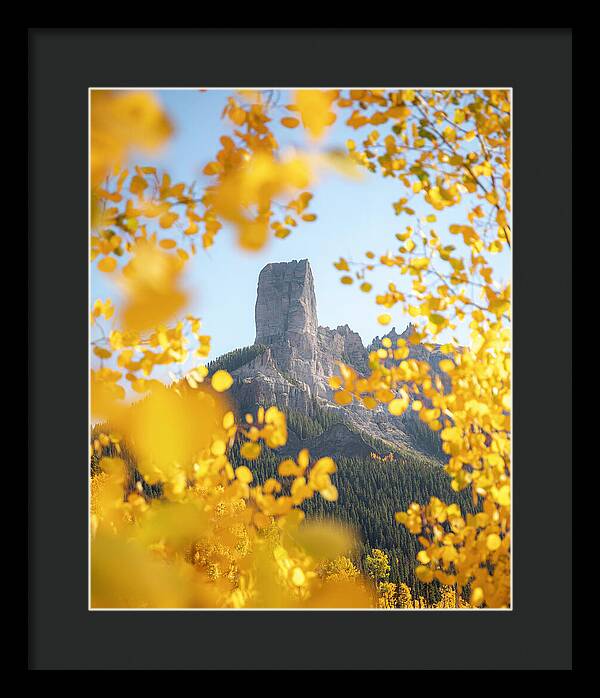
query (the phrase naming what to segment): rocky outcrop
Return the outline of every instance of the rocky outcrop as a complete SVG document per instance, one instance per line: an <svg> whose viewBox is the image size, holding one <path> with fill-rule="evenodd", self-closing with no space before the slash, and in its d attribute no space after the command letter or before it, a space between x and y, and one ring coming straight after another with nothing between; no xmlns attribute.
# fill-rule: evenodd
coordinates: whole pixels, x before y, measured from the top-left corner
<svg viewBox="0 0 600 698"><path fill-rule="evenodd" d="M266 345L266 351L233 372L235 383L231 393L242 409L254 411L258 405L277 405L280 409L295 410L310 417L315 410L327 410L340 421L306 444L294 434L290 433L289 448L308 446L317 456L320 451L350 455L365 455L377 441L383 450L398 448L418 448L417 440L410 427L414 422L409 416L393 417L383 405L371 411L356 402L342 408L333 401L333 392L328 384L328 378L337 373L338 362L346 363L362 374L367 374L369 352L381 346L381 339L377 336L366 349L359 335L346 325L333 329L319 326L313 276L308 260L270 263L259 274L255 312L256 332L255 344ZM435 370L442 355L419 345L410 345L411 356L430 362ZM387 335L395 343L400 338L408 339L413 330L410 324L400 336L394 327Z"/></svg>
<svg viewBox="0 0 600 698"><path fill-rule="evenodd" d="M255 343L268 344L275 339L285 336L303 335L310 338L316 337L318 322L313 277L309 262L305 260L269 264L263 268L259 275L256 305L255 309L256 337Z"/></svg>
<svg viewBox="0 0 600 698"><path fill-rule="evenodd" d="M303 407L303 399L292 390L283 390L282 381L306 393L307 400L315 398L329 401L333 395L326 379L336 372L337 362L342 361L364 372L368 364L368 354L363 345L360 336L346 325L333 329L318 326L317 309L313 276L308 260L303 260L268 264L259 275L255 313L256 329L255 343L266 345L269 349L258 361L240 370L239 377L247 382L257 379L270 385L262 387L272 398L281 393L281 400L288 406Z"/></svg>
<svg viewBox="0 0 600 698"><path fill-rule="evenodd" d="M312 455L317 458L333 454L343 454L348 457L366 458L375 449L361 435L356 433L343 423L339 423L331 426L318 436L302 439L292 432L289 433L288 443L282 450L283 455L295 456L301 449L307 448Z"/></svg>
<svg viewBox="0 0 600 698"><path fill-rule="evenodd" d="M361 373L365 373L368 368L368 353L363 344L360 335L350 329L347 324L332 330L327 327L318 327L318 345L329 376L336 372L336 361L342 361L352 366Z"/></svg>

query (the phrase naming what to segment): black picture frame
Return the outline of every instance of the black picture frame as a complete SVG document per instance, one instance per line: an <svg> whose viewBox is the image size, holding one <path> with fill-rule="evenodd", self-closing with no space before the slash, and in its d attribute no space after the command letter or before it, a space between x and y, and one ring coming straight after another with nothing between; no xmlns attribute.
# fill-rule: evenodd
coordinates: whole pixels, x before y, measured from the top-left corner
<svg viewBox="0 0 600 698"><path fill-rule="evenodd" d="M570 29L254 29L32 29L28 30L29 160L29 383L28 550L29 572L29 669L431 669L572 669L572 429L571 418L572 314L572 33ZM451 86L512 87L514 103L514 495L513 610L508 612L422 613L340 611L298 612L88 612L87 518L88 244L87 227L88 87L204 86ZM549 530L549 502L560 509ZM552 349L543 347L551 331Z"/></svg>

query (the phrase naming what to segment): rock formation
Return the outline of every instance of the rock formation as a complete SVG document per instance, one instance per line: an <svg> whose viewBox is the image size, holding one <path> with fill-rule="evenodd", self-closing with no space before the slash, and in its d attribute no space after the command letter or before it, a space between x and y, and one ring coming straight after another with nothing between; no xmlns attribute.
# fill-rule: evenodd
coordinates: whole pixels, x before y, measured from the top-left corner
<svg viewBox="0 0 600 698"><path fill-rule="evenodd" d="M259 274L255 312L256 330L255 344L264 346L265 350L254 359L232 371L236 383L231 392L241 409L255 411L258 405L268 406L274 404L285 410L293 410L312 417L315 412L325 410L336 417L336 422L319 437L305 444L294 433L290 433L289 448L292 452L306 444L316 456L324 443L338 452L350 455L363 455L374 449L373 443L379 444L379 450L406 448L420 449L414 434L414 417L409 414L394 418L383 405L371 411L356 403L342 407L333 402L333 392L328 384L328 377L337 373L337 362L344 362L363 374L367 373L369 352L381 346L381 339L377 337L366 349L359 335L346 325L333 329L319 326L313 277L309 262L305 260L267 264ZM441 354L418 345L411 347L411 356L429 361L435 371ZM400 336L394 328L387 334L394 342L400 337L408 338L412 331L410 324Z"/></svg>
<svg viewBox="0 0 600 698"><path fill-rule="evenodd" d="M293 261L288 263L271 263L264 267L259 275L255 313L256 331L256 343L267 344L283 336L295 337L301 335L316 336L318 324L316 302L312 272L308 260Z"/></svg>

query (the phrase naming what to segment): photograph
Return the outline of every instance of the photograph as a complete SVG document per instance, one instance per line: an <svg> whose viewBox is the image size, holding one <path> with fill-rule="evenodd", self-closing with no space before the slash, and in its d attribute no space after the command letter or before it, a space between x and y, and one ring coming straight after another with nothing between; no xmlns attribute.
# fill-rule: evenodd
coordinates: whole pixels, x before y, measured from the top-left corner
<svg viewBox="0 0 600 698"><path fill-rule="evenodd" d="M406 86L324 87L133 87L89 86L88 96L89 284L88 290L89 416L88 449L77 466L88 470L88 611L350 611L380 613L399 611L512 612L512 244L513 89L493 84L457 87Z"/></svg>

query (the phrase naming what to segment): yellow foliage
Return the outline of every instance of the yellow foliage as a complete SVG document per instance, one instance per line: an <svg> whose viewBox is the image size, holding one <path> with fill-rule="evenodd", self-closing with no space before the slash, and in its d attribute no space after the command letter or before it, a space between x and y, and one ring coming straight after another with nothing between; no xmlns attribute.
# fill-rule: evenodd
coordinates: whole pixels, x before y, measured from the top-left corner
<svg viewBox="0 0 600 698"><path fill-rule="evenodd" d="M93 186L99 185L107 174L115 167L120 168L132 149L152 154L164 144L172 132L172 126L153 93L145 91L116 91L92 89L90 99L91 121L91 177Z"/></svg>
<svg viewBox="0 0 600 698"><path fill-rule="evenodd" d="M182 368L191 358L205 359L211 341L196 317L179 318L189 299L179 284L184 264L196 250L196 235L207 249L225 223L234 226L241 247L256 252L273 236L284 240L301 223L317 219L309 210L317 166L334 156L317 156L313 149L339 115L356 133L345 157L357 167L395 180L405 194L392 203L396 214L414 219L395 237L401 245L356 263L341 256L335 264L343 284L367 293L375 286L366 278L378 265L406 280L412 290L402 294L392 281L373 300L389 311L377 317L382 326L392 322L392 310L416 318L411 337L394 347L389 340L370 355L367 376L342 363L329 381L337 404L348 405L355 399L370 410L381 404L393 415L402 415L410 404L424 426L440 434L452 488L469 491L480 512L472 516L434 497L425 505L413 503L395 519L420 538L415 575L421 582L441 584L439 608L510 607L511 463L510 286L495 279L491 257L511 247L511 103L507 90L351 90L296 90L281 123L290 130L302 124L313 144L283 155L270 127L272 108L260 91L229 97L223 115L232 132L220 138L220 150L201 169L211 181L198 198L191 184L177 183L153 167L125 168L132 152L153 153L168 141L173 127L152 92L91 91L91 262L121 285L124 295L116 328L103 329L116 313L110 299L95 301L90 320L100 334L92 346L91 398L93 419L107 419L112 427L93 440L91 451L100 468L91 481L92 599L93 607L194 607L427 608L403 582L396 587L377 571L370 586L346 555L354 543L350 532L305 521L300 505L317 494L332 503L339 497L332 477L337 467L330 457L311 460L307 450L279 463L279 477L259 484L247 464L234 468L227 457L236 439L241 439L240 453L251 464L266 449L277 449L287 442L286 416L274 406L238 424L224 398L234 379L225 371L216 371L208 387L204 365ZM426 362L411 358L411 347L434 342L439 334L451 333L463 322L472 332L466 348L447 340L439 367L449 382L445 385ZM149 501L121 458L108 455L108 448L120 453L123 442L132 450L144 481L161 485L163 498ZM156 366L171 366L180 371L169 388L151 377ZM438 211L458 216L445 232ZM384 558L372 551L371 567L385 571ZM125 401L127 382L138 400L130 405ZM432 212L417 216L413 199Z"/></svg>
<svg viewBox="0 0 600 698"><path fill-rule="evenodd" d="M160 251L153 245L145 241L139 241L136 246L133 258L124 268L121 283L126 296L121 315L122 326L126 331L141 332L167 323L187 304L187 294L179 288L178 283L182 267L182 263L178 258Z"/></svg>
<svg viewBox="0 0 600 698"><path fill-rule="evenodd" d="M333 90L323 90L305 89L296 91L294 97L294 107L300 115L304 126L313 138L318 139L322 136L326 128L335 122L336 116L330 109L332 102L337 97L337 91Z"/></svg>

